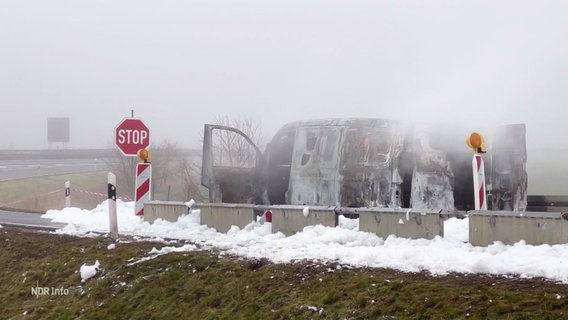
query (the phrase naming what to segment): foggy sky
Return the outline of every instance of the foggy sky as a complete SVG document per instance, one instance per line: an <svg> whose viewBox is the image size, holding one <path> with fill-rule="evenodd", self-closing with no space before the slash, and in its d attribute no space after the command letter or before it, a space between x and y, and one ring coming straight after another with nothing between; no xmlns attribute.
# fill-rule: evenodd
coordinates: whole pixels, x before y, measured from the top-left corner
<svg viewBox="0 0 568 320"><path fill-rule="evenodd" d="M113 128L132 110L150 126L154 145L166 139L184 146L197 146L203 124L220 115L252 116L261 121L268 137L286 122L303 119L339 117L370 117L430 121L466 122L470 124L526 123L529 149L533 146L554 145L568 148L564 138L568 133L566 122L568 99L568 43L568 1L261 1L38 1L4 0L0 6L0 148L21 149L47 148L47 117L70 117L71 139L68 148L96 148L112 146Z"/></svg>

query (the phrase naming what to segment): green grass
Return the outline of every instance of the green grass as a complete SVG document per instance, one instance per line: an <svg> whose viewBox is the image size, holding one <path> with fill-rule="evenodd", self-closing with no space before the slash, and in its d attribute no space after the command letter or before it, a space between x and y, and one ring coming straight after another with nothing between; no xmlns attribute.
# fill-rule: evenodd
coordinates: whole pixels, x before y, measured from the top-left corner
<svg viewBox="0 0 568 320"><path fill-rule="evenodd" d="M263 260L246 260L212 251L169 254L128 266L127 264L147 256L152 247L160 248L166 244L153 242L119 242L114 250L107 250L110 238L78 238L4 227L0 231L0 307L2 318L11 319L464 319L565 319L568 312L568 286L538 279L525 279L454 274L436 277L421 273L406 273L383 269L352 268L306 261L293 264L273 264ZM83 263L93 264L98 258L103 270L94 278L82 284L78 270ZM55 296L33 296L30 288L35 285L69 289L69 295Z"/></svg>
<svg viewBox="0 0 568 320"><path fill-rule="evenodd" d="M107 172L94 172L92 173L82 173L46 176L34 177L22 179L4 181L0 182L0 208L5 209L18 210L36 212L44 212L49 209L58 209L63 207L65 203L64 196L64 185L66 181L70 181L72 192L71 196L72 206L75 206L87 209L91 209L104 200L107 192ZM103 194L103 196L77 191L79 190Z"/></svg>

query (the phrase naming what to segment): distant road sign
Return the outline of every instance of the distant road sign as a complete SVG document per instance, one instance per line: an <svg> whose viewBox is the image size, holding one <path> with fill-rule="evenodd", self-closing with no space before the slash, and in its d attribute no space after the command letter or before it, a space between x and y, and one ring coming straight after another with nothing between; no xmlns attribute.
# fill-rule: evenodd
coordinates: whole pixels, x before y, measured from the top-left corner
<svg viewBox="0 0 568 320"><path fill-rule="evenodd" d="M124 155L129 156L136 156L139 149L147 148L150 144L150 130L144 123L142 120L135 118L125 118L115 127L115 144Z"/></svg>

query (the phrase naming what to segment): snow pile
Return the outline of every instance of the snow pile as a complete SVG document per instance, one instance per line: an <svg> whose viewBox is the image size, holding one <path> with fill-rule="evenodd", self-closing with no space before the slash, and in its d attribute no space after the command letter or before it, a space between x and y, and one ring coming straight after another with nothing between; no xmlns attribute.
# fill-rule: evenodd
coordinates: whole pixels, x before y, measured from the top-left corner
<svg viewBox="0 0 568 320"><path fill-rule="evenodd" d="M117 201L118 228L120 234L159 238L171 238L188 240L194 243L181 248L167 247L150 253L152 257L175 250L189 251L215 248L227 253L249 258L266 258L277 263L285 263L307 259L362 267L381 267L413 272L428 271L433 274L446 274L451 272L514 275L525 277L543 277L568 283L568 245L546 245L532 246L521 241L513 245L505 245L498 242L486 247L475 247L468 243L468 219L451 218L444 222L444 237L436 237L431 240L398 238L392 235L384 239L373 233L359 231L359 219L349 219L339 216L339 227L308 226L300 233L287 237L281 233L271 233L271 223L252 222L243 229L234 226L225 234L200 224L199 210L193 210L172 223L160 219L151 224L134 215L134 203ZM57 233L83 236L98 232L108 233L108 204L104 202L92 211L73 208L49 211L42 217L68 224Z"/></svg>
<svg viewBox="0 0 568 320"><path fill-rule="evenodd" d="M313 306L306 306L306 309L310 311L316 312L320 317L323 314L324 310L323 308L319 309L317 307ZM299 308L301 311L304 307L302 304Z"/></svg>
<svg viewBox="0 0 568 320"><path fill-rule="evenodd" d="M158 250L154 248L149 252L150 256L144 257L140 259L137 260L131 259L127 265L130 266L146 261L151 260L157 257L168 253L177 252L183 252L194 251L198 248L194 245L188 244L181 247L163 247L162 249Z"/></svg>
<svg viewBox="0 0 568 320"><path fill-rule="evenodd" d="M117 246L113 243L112 243L107 246L107 250L114 250L116 247Z"/></svg>
<svg viewBox="0 0 568 320"><path fill-rule="evenodd" d="M91 278L95 276L97 272L100 268L100 264L98 260L97 259L94 265L89 265L83 264L80 268L80 273L82 281L83 282L84 282Z"/></svg>
<svg viewBox="0 0 568 320"><path fill-rule="evenodd" d="M469 228L468 219L461 220L456 218L448 219L444 224L444 238L450 240L458 241L463 242L469 242Z"/></svg>

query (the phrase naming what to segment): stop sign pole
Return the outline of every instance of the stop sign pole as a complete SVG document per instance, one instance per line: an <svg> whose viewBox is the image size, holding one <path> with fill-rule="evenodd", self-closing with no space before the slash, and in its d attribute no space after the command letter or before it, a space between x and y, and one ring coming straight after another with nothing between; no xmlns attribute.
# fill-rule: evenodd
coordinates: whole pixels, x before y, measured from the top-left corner
<svg viewBox="0 0 568 320"><path fill-rule="evenodd" d="M124 156L135 156L139 155L139 151L144 150L147 156L146 148L150 146L150 130L142 120L132 117L123 119L115 128L115 144ZM144 215L144 203L150 200L151 190L151 166L147 158L141 158L145 163L138 163L135 170L135 189L135 215L140 216Z"/></svg>

